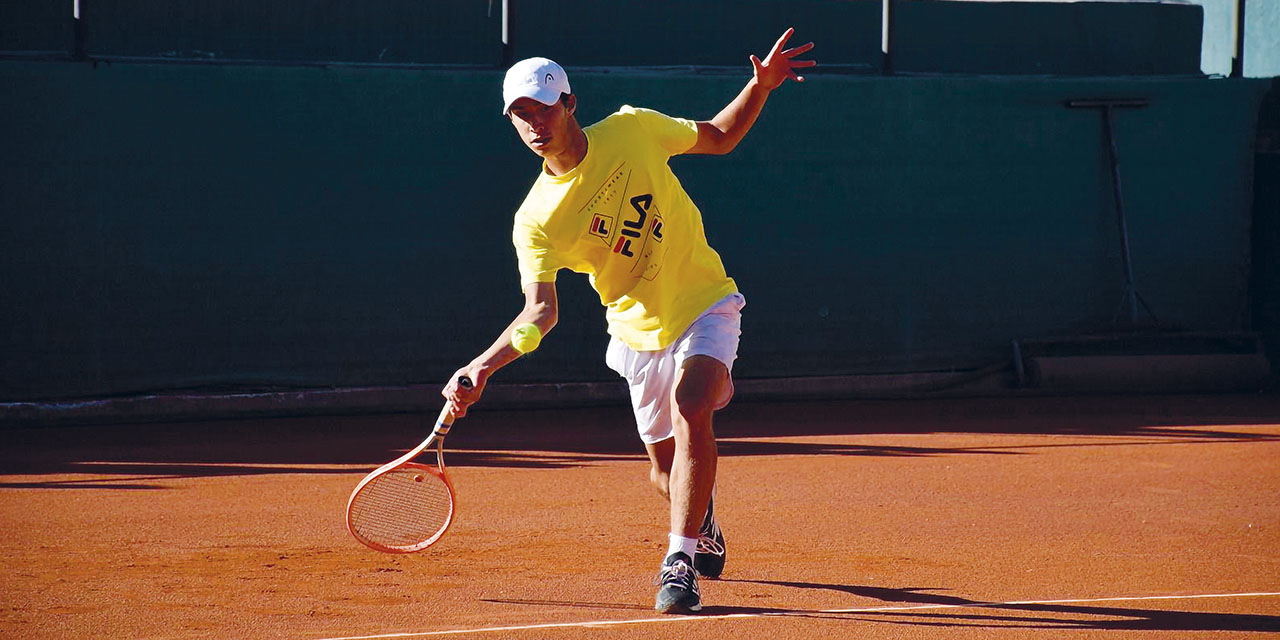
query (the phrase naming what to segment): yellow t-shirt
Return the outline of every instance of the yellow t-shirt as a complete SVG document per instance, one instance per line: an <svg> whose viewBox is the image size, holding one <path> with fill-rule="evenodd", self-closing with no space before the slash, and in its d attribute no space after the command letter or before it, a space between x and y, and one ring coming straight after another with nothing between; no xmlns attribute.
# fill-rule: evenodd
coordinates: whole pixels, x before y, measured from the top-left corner
<svg viewBox="0 0 1280 640"><path fill-rule="evenodd" d="M513 234L522 287L541 282L554 282L560 268L586 274L605 306L609 333L639 352L667 348L709 306L738 289L705 237L701 214L667 164L669 157L687 151L697 140L696 122L673 118L652 110L623 106L619 111L584 129L589 143L584 161L564 176L552 176L543 170L515 215Z"/></svg>

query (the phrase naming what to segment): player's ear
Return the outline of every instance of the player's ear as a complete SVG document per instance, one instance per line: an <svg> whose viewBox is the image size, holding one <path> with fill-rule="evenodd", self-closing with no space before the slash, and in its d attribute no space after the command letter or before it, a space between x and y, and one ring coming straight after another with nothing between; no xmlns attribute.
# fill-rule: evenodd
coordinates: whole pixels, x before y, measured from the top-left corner
<svg viewBox="0 0 1280 640"><path fill-rule="evenodd" d="M568 115L573 115L576 110L576 95L567 93L561 95L561 101Z"/></svg>

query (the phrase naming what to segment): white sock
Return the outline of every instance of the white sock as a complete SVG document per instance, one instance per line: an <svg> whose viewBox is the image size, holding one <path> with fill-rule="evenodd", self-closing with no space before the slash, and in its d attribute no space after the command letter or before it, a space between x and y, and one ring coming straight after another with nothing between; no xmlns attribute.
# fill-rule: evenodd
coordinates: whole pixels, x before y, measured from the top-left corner
<svg viewBox="0 0 1280 640"><path fill-rule="evenodd" d="M691 538L682 536L675 533L669 533L669 545L667 553L667 557L675 553L680 552L685 554L691 559L695 557L698 540L696 537Z"/></svg>

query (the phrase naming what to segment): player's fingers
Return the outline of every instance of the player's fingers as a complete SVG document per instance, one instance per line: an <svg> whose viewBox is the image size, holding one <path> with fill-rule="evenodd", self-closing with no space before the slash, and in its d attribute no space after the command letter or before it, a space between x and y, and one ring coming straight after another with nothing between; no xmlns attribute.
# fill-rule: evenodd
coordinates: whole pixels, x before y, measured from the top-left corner
<svg viewBox="0 0 1280 640"><path fill-rule="evenodd" d="M469 407L479 399L473 390L466 389L458 389L446 396L450 412L456 419L465 416Z"/></svg>
<svg viewBox="0 0 1280 640"><path fill-rule="evenodd" d="M783 51L782 56L790 58L805 53L813 49L815 45L812 41L804 45Z"/></svg>
<svg viewBox="0 0 1280 640"><path fill-rule="evenodd" d="M464 385L459 382L465 378L469 380L471 379L465 376L456 376L441 390L441 395L450 403L456 406L461 406L464 414L466 405L472 404L477 398L477 392L473 385ZM462 414L456 414L459 418Z"/></svg>
<svg viewBox="0 0 1280 640"><path fill-rule="evenodd" d="M465 406L461 405L456 398L446 395L446 404L450 414L456 417L461 417L465 412Z"/></svg>
<svg viewBox="0 0 1280 640"><path fill-rule="evenodd" d="M794 32L794 28L788 28L777 41L770 52L769 57L772 57L781 51L782 51L786 43Z"/></svg>

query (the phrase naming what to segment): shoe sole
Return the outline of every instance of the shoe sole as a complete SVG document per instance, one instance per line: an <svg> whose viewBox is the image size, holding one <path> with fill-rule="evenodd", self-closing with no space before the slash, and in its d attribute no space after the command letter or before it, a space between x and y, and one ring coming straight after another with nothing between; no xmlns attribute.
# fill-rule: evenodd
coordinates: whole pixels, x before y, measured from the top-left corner
<svg viewBox="0 0 1280 640"><path fill-rule="evenodd" d="M686 614L697 613L701 611L702 607L700 603L690 606L686 606L676 602L672 602L664 605L660 603L655 606L655 610L660 613L667 614Z"/></svg>
<svg viewBox="0 0 1280 640"><path fill-rule="evenodd" d="M655 610L661 613L671 613L675 614L686 613L696 613L703 609L699 598L678 598L664 599L662 593L659 593L655 606ZM693 599L693 603L688 601Z"/></svg>

